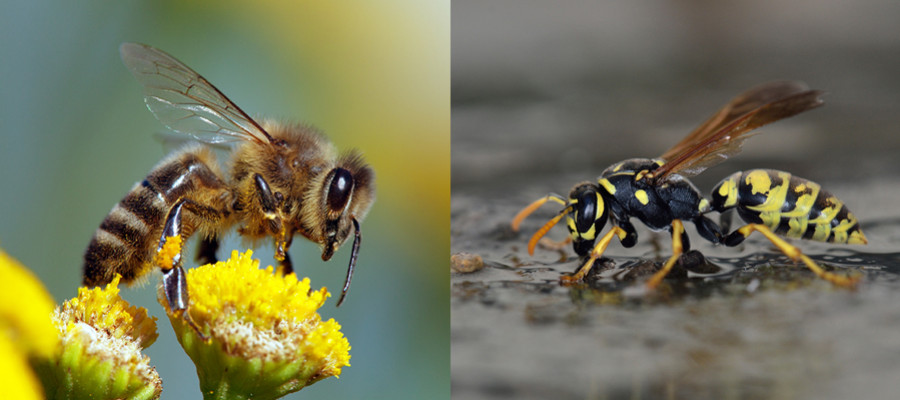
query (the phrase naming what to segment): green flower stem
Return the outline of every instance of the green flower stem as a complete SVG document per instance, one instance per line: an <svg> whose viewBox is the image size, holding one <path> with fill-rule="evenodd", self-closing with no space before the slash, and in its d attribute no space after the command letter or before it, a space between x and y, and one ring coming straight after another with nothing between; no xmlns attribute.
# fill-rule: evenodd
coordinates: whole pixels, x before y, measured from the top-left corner
<svg viewBox="0 0 900 400"><path fill-rule="evenodd" d="M207 341L201 340L182 318L169 316L176 332L182 332L177 338L196 366L201 390L205 400L242 400L249 399L260 400L277 399L301 389L327 376L317 375L319 368L300 359L278 361L259 358L245 358L228 354L227 349L234 345L218 339L214 335Z"/></svg>

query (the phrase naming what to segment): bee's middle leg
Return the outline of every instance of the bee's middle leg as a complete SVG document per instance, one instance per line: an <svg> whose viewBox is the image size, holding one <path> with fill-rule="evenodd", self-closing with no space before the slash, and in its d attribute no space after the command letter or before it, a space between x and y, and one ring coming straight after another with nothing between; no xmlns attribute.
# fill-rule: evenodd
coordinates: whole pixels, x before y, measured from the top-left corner
<svg viewBox="0 0 900 400"><path fill-rule="evenodd" d="M220 242L218 237L210 236L201 239L198 245L198 251L196 257L197 262L202 265L207 264L215 264L218 260L216 253L220 246Z"/></svg>

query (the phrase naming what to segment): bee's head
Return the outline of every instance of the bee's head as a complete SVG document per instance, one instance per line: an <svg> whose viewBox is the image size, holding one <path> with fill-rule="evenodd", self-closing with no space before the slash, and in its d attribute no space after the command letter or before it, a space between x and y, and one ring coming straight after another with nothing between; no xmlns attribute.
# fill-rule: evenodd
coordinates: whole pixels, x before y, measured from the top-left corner
<svg viewBox="0 0 900 400"><path fill-rule="evenodd" d="M299 127L290 132L272 134L281 141L270 147L281 153L269 161L272 165L267 169L281 175L291 181L284 190L292 195L281 204L280 212L288 222L285 233L285 245L289 244L291 236L297 233L322 246L322 259L328 261L352 233L354 237L347 275L341 296L336 305L340 305L347 293L361 242L360 223L366 215L375 199L374 173L358 152L353 151L337 156L334 147L310 127Z"/></svg>
<svg viewBox="0 0 900 400"><path fill-rule="evenodd" d="M327 261L352 233L359 232L357 226L367 213L375 198L374 173L357 151L339 155L334 147L314 128L302 125L285 125L263 120L263 125L274 139L268 143L247 143L237 148L237 153L233 159L233 178L240 182L238 210L260 218L251 218L259 224L249 224L242 229L242 234L255 239L273 235L276 240L276 256L284 256L282 247L288 247L293 234L298 234L323 247L322 258Z"/></svg>
<svg viewBox="0 0 900 400"><path fill-rule="evenodd" d="M319 187L311 188L319 193L315 200L321 220L319 225L313 229L320 229L319 236L322 241L323 247L322 260L328 260L353 231L358 234L358 223L367 213L375 198L374 173L356 152L340 157L335 167L326 173Z"/></svg>
<svg viewBox="0 0 900 400"><path fill-rule="evenodd" d="M572 209L566 216L566 223L573 241L573 247L577 254L582 256L590 253L598 234L605 226L608 216L608 211L603 197L597 186L591 183L582 183L573 188L570 193L567 206Z"/></svg>

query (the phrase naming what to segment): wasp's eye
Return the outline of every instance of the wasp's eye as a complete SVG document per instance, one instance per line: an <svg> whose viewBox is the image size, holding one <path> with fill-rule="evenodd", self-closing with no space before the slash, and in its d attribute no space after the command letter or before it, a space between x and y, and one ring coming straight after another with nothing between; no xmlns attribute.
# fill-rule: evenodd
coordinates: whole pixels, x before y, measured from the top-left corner
<svg viewBox="0 0 900 400"><path fill-rule="evenodd" d="M340 211L346 206L353 188L353 178L351 174L348 170L341 168L336 168L327 193L327 205L329 210L334 211Z"/></svg>
<svg viewBox="0 0 900 400"><path fill-rule="evenodd" d="M597 197L592 193L586 193L586 195L580 197L578 204L576 215L576 227L579 232L588 232L598 217L597 212Z"/></svg>

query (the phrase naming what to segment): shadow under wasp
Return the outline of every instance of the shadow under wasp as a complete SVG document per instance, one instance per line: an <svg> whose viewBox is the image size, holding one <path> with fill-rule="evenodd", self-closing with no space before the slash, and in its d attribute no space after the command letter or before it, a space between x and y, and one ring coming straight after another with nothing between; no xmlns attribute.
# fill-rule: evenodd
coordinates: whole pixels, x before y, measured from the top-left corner
<svg viewBox="0 0 900 400"><path fill-rule="evenodd" d="M637 233L630 220L636 218L653 231L668 231L672 237L672 254L661 269L646 281L647 288L655 288L670 271L680 256L690 248L683 221L693 222L700 236L715 244L738 246L754 231L758 231L795 262L802 262L818 276L842 287L854 287L859 278L826 271L798 249L780 236L833 243L866 244L867 240L856 218L841 201L814 182L778 170L760 169L737 172L724 179L713 188L709 200L687 179L739 152L742 144L756 128L822 106L821 91L810 89L801 82L779 81L760 85L737 96L691 133L657 159L635 158L621 161L605 169L596 181L577 183L566 199L554 193L538 199L520 211L512 220L512 230L517 231L525 218L549 200L565 207L533 235L528 244L529 255L544 235L564 217L575 252L587 260L574 274L561 276L562 284L582 281L615 237L625 247L633 247L637 241ZM728 234L733 209L746 224ZM714 211L721 214L720 226L705 215ZM609 219L612 226L606 234L599 235Z"/></svg>

